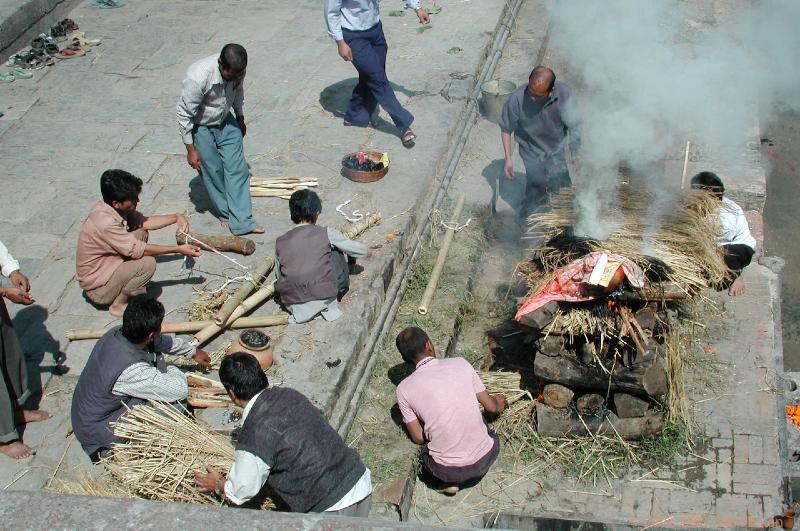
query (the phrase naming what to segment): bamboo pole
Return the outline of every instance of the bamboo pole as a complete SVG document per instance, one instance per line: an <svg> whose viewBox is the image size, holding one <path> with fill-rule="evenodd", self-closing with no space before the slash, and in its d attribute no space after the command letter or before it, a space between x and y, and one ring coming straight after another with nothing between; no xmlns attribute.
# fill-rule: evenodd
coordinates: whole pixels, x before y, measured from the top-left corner
<svg viewBox="0 0 800 531"><path fill-rule="evenodd" d="M382 217L381 213L377 212L368 215L348 227L341 230L342 234L349 239L354 239L370 228L380 223Z"/></svg>
<svg viewBox="0 0 800 531"><path fill-rule="evenodd" d="M231 328L254 328L284 325L288 323L288 316L284 314L275 315L242 317L226 325ZM213 320L205 320L203 321L192 321L173 323L162 323L161 333L186 333L197 332L211 325L215 325ZM66 332L66 336L69 341L92 339L97 339L101 337L111 329L73 329Z"/></svg>
<svg viewBox="0 0 800 531"><path fill-rule="evenodd" d="M442 246L439 251L437 260L431 273L429 281L418 308L419 313L423 315L427 315L429 306L444 266L455 232L453 225L457 223L460 218L465 199L465 194L461 193L458 197L449 226L445 235Z"/></svg>
<svg viewBox="0 0 800 531"><path fill-rule="evenodd" d="M263 279L272 269L274 265L274 261L272 257L267 257L251 275L252 279L244 282L226 301L223 305L214 315L214 320L216 324L221 325L227 321L229 317L243 301L256 289Z"/></svg>
<svg viewBox="0 0 800 531"><path fill-rule="evenodd" d="M226 322L220 325L213 321L207 326L194 333L193 342L198 345L202 345L224 329L230 327L232 323L238 322L244 314L252 310L261 303L274 295L275 291L275 283L273 282L260 288L253 294L243 301L229 317Z"/></svg>
<svg viewBox="0 0 800 531"><path fill-rule="evenodd" d="M690 141L686 141L685 154L682 174L681 181L681 190L685 189L685 180L687 172L689 155L690 145Z"/></svg>

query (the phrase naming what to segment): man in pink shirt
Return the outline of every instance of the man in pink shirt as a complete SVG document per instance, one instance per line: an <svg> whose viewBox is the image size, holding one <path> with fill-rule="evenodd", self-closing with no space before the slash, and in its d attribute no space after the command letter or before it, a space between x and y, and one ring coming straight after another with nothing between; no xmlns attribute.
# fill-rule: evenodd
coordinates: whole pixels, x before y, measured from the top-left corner
<svg viewBox="0 0 800 531"><path fill-rule="evenodd" d="M147 243L149 231L176 224L178 233L188 231L188 222L184 215L179 213L166 215L144 216L136 210L143 181L124 170L106 170L101 176L100 184L103 201L95 203L80 230L76 256L77 269L76 277L87 298L97 305L109 305L109 313L118 317L122 315L130 297L146 293L147 286L155 271L155 256L173 253L194 257L201 255L200 248L193 245L167 246Z"/></svg>
<svg viewBox="0 0 800 531"><path fill-rule="evenodd" d="M499 453L499 439L485 424L480 405L488 415L500 415L508 405L506 399L502 394L490 395L469 362L460 357L436 359L434 347L424 330L409 326L396 337L396 345L404 361L415 366L414 372L399 384L396 391L397 401L409 436L415 443L423 445L421 460L423 469L442 484L438 491L454 495L462 485L474 484L484 476Z"/></svg>

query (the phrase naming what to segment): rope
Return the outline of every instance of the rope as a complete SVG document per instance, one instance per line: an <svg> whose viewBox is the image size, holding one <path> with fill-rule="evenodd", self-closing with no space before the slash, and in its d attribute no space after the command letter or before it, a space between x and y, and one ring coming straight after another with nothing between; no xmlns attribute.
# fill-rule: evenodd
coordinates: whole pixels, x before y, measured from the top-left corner
<svg viewBox="0 0 800 531"><path fill-rule="evenodd" d="M243 280L252 280L249 273L249 268L243 265L233 258L226 255L216 249L212 246L194 237L187 232L183 231L180 233L186 236L187 240L192 240L200 244L205 248L220 256L236 265L246 273L246 278Z"/></svg>
<svg viewBox="0 0 800 531"><path fill-rule="evenodd" d="M455 224L447 223L443 220L440 220L440 225L447 229L452 230L455 232L459 232L463 230L469 226L472 218L468 218L468 220L463 224L453 223Z"/></svg>
<svg viewBox="0 0 800 531"><path fill-rule="evenodd" d="M341 209L348 205L353 200L349 199L336 207L336 211L342 215L346 220L352 223L357 222L361 220L366 216L370 215L370 212L362 213L361 214L360 209L355 210L349 215Z"/></svg>

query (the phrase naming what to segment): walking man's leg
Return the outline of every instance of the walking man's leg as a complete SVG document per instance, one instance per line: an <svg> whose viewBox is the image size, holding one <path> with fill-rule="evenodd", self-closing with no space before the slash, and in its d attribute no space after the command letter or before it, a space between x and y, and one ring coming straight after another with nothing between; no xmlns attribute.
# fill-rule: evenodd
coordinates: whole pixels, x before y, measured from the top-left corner
<svg viewBox="0 0 800 531"><path fill-rule="evenodd" d="M201 160L200 176L213 205L216 215L224 222L228 222L230 218L228 203L225 188L225 176L222 159L217 146L217 137L220 129L199 126L194 134L195 147L199 152Z"/></svg>
<svg viewBox="0 0 800 531"><path fill-rule="evenodd" d="M344 119L345 123L363 127L367 127L371 121L371 117L377 106L377 101L370 90L368 83L368 77L363 73L358 70L359 76L358 83L354 89L345 114ZM345 39L349 46L353 47L360 48L362 44L354 44L354 41L359 40L358 33L346 32Z"/></svg>
<svg viewBox="0 0 800 531"><path fill-rule="evenodd" d="M246 234L258 230L256 223L252 215L252 202L250 192L250 172L245 160L243 149L243 137L236 121L232 115L228 115L223 127L219 131L217 139L218 150L224 173L224 187L231 233L238 235Z"/></svg>
<svg viewBox="0 0 800 531"><path fill-rule="evenodd" d="M385 61L388 48L380 22L376 27L360 34L358 39L354 39L348 43L351 47L353 58L353 63L360 75L366 79L367 86L377 102L387 112L398 129L404 131L410 127L414 120L414 116L400 104L388 80L385 69Z"/></svg>

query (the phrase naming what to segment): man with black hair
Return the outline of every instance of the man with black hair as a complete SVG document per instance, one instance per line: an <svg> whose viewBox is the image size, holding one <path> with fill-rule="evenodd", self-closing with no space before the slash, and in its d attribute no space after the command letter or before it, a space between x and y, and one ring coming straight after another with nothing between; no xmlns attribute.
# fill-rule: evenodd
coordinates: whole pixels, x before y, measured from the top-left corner
<svg viewBox="0 0 800 531"><path fill-rule="evenodd" d="M499 453L499 440L496 434L487 428L480 409L482 405L486 415L500 415L507 406L506 398L501 394L490 395L471 364L461 357L437 359L434 346L425 332L418 327L407 327L396 336L396 346L405 362L414 366L414 372L400 383L396 390L397 402L410 438L416 443L422 445L421 461L423 470L439 483L437 490L449 495L455 494L461 487L477 483L487 472Z"/></svg>
<svg viewBox="0 0 800 531"><path fill-rule="evenodd" d="M255 497L266 483L293 512L323 512L351 516L368 516L371 503L371 473L362 463L357 453L346 445L317 408L304 396L295 390L284 387L269 387L267 378L255 357L248 353L237 352L224 357L219 372L220 380L234 403L243 408L242 425L236 444L235 462L225 478L210 465L206 465L206 473L196 472L195 479L200 491L218 493L238 506Z"/></svg>
<svg viewBox="0 0 800 531"><path fill-rule="evenodd" d="M290 313L290 323L304 323L320 315L327 321L337 320L342 314L337 301L349 290L349 277L350 267L355 265L356 259L365 256L369 250L365 245L348 239L337 229L315 225L323 207L319 197L313 190L299 190L292 194L289 201L290 216L296 227L279 237L276 242L276 289L282 302Z"/></svg>
<svg viewBox="0 0 800 531"><path fill-rule="evenodd" d="M124 312L122 326L111 328L96 344L80 376L73 395L71 417L73 430L84 450L95 463L111 449L115 440L110 424L114 422L129 408L150 400L172 402L184 401L189 393L185 374L174 366L167 366L163 354L183 355L192 358L201 366L210 367L210 359L207 353L195 347L192 343L174 336L161 335L160 331L164 315L164 307L159 301L142 297L132 298Z"/></svg>
<svg viewBox="0 0 800 531"><path fill-rule="evenodd" d="M509 180L514 180L513 152L512 135L520 147L520 154L526 170L526 185L524 198L520 206L519 215L524 219L547 203L548 195L572 184L570 178L565 154L566 138L569 133L570 151L574 157L580 144L575 128L575 116L570 87L556 79L554 72L549 68L537 65L530 74L528 84L519 88L509 96L499 121L505 158L504 173Z"/></svg>
<svg viewBox="0 0 800 531"><path fill-rule="evenodd" d="M724 248L724 261L729 270L728 276L721 287L728 290L729 295L736 296L745 292L745 282L741 275L743 268L750 264L756 249L757 242L750 232L749 225L741 207L732 200L724 196L725 189L722 181L716 173L705 171L697 174L691 180L691 188L696 189L701 189L711 193L722 202L717 213L720 232L716 237L717 243Z"/></svg>
<svg viewBox="0 0 800 531"><path fill-rule="evenodd" d="M359 75L359 81L353 91L344 119L344 126L368 127L375 124L379 104L387 112L400 132L401 141L404 147L411 148L415 144L416 136L410 128L415 117L399 103L386 74L386 60L388 48L385 38L379 12L379 0L326 0L324 8L328 33L337 44L339 56L345 61L352 62ZM405 0L406 7L414 10L421 24L428 24L430 20L429 13L421 7L420 0Z"/></svg>
<svg viewBox="0 0 800 531"><path fill-rule="evenodd" d="M79 233L76 256L76 277L87 298L97 305L109 305L109 313L118 317L122 315L130 297L145 293L147 285L155 272L156 263L153 257L173 253L195 257L201 254L199 247L190 244L169 246L148 243L148 230L155 230L175 224L177 233L188 231L188 221L182 213L151 216L145 216L136 210L142 187L142 180L123 170L113 169L104 171L99 182L103 200L94 204Z"/></svg>
<svg viewBox="0 0 800 531"><path fill-rule="evenodd" d="M182 93L177 105L177 115L179 130L187 151L187 161L190 167L198 171L222 225L236 235L264 233L264 229L257 226L252 214L252 204L249 185L250 173L243 151L243 138L246 134L243 85L247 64L247 52L240 44L229 43L224 46L219 56L212 55L196 62L189 67L183 83ZM235 118L229 113L232 106Z"/></svg>

